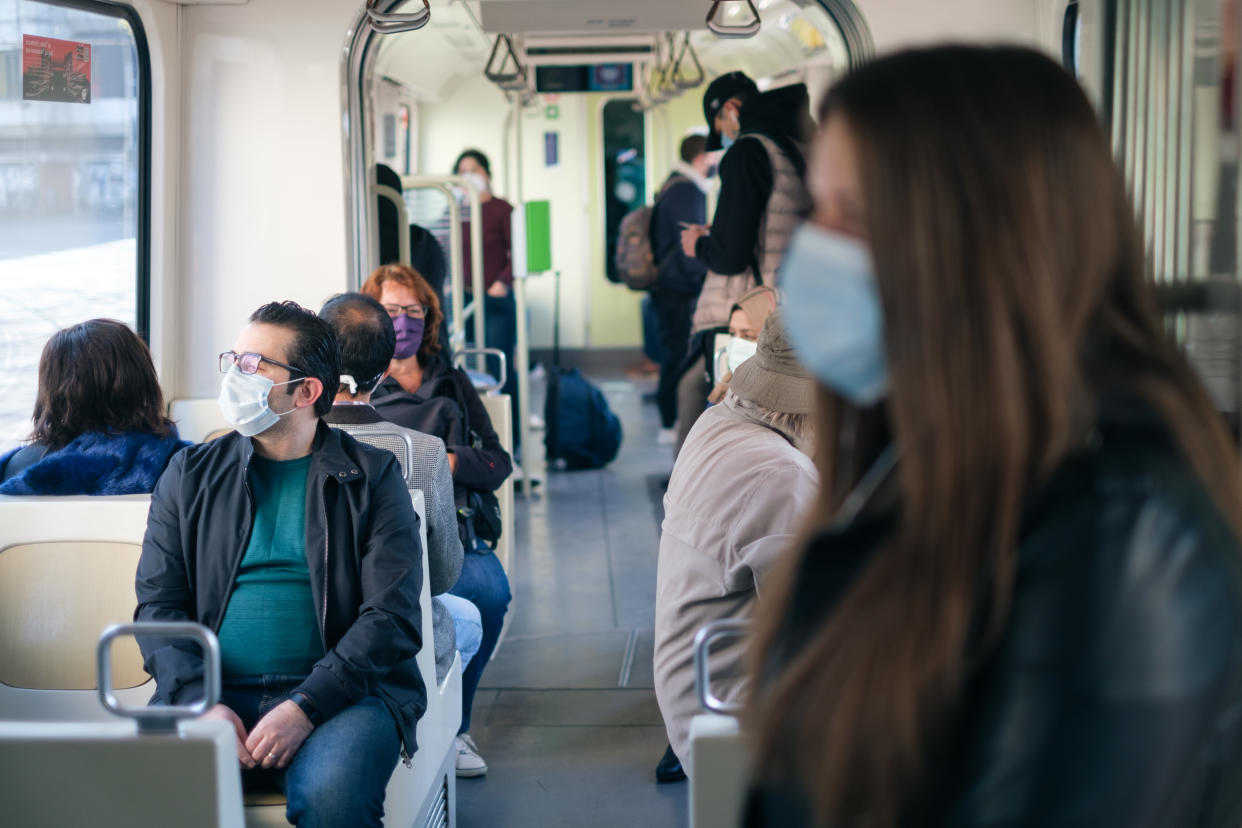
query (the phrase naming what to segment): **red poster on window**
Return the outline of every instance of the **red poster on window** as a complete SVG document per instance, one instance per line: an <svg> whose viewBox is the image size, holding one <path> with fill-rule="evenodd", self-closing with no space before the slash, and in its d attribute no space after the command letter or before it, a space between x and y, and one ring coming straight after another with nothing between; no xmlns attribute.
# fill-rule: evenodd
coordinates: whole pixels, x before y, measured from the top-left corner
<svg viewBox="0 0 1242 828"><path fill-rule="evenodd" d="M91 48L90 44L23 34L23 100L32 100L80 103L91 103Z"/></svg>

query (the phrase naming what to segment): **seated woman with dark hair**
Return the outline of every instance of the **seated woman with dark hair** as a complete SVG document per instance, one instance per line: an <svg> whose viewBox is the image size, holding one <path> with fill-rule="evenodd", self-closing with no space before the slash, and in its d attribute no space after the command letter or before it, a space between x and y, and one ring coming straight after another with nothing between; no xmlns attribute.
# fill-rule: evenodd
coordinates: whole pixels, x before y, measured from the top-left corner
<svg viewBox="0 0 1242 828"><path fill-rule="evenodd" d="M393 322L397 344L385 378L375 388L370 403L386 421L442 438L446 445L465 557L460 577L449 593L476 604L482 617L483 635L478 653L463 673L462 723L457 744L457 776L482 776L488 769L468 733L473 697L482 673L498 640L511 595L505 570L480 532L489 532L481 515L497 509L493 495L512 471L512 463L492 425L483 402L462 369L454 369L441 350L438 332L444 317L437 296L419 272L398 263L378 268L361 288L361 292L379 301Z"/></svg>
<svg viewBox="0 0 1242 828"><path fill-rule="evenodd" d="M33 414L34 427L28 444L0 455L0 495L113 495L150 493L173 454L188 444L180 439L174 423L166 417L162 393L147 345L122 322L96 318L59 331L48 340L40 358L38 392Z"/></svg>

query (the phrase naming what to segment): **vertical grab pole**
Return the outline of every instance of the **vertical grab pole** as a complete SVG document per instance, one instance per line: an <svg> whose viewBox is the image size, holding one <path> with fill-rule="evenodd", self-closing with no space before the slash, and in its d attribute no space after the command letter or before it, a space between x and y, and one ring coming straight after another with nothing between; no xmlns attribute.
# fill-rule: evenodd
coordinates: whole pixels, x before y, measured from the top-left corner
<svg viewBox="0 0 1242 828"><path fill-rule="evenodd" d="M521 439L522 453L520 466L523 477L523 494L529 494L535 475L534 462L530 459L540 454L531 447L530 421L529 344L526 293L527 263L524 259L520 264L521 278L515 278L513 286L515 303L516 327L515 369L518 389L518 426ZM516 183L515 198L518 210L525 211L522 105L520 98L514 95L512 115L515 132L516 155L513 179ZM526 240L523 236L520 246L525 257ZM515 261L515 274L520 270ZM526 224L522 221L523 231Z"/></svg>
<svg viewBox="0 0 1242 828"><path fill-rule="evenodd" d="M479 192L463 178L454 179L467 192L471 213L470 247L472 256L471 289L473 296L472 306L474 307L473 319L476 347L486 347L484 310L485 298L483 259L481 201ZM486 361L482 367L486 373Z"/></svg>
<svg viewBox="0 0 1242 828"><path fill-rule="evenodd" d="M447 187L442 187L448 198L450 217L450 276L452 319L450 327L450 345L455 348L464 347L465 341L463 251L462 251L461 228L462 223L461 208L456 198Z"/></svg>

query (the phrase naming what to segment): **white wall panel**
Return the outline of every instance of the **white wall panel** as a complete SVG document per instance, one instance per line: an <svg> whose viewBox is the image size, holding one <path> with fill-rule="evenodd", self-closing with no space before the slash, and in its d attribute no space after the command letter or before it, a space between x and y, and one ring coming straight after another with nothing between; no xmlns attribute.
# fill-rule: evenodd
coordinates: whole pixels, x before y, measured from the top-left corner
<svg viewBox="0 0 1242 828"><path fill-rule="evenodd" d="M182 9L183 111L181 221L181 287L177 339L183 349L178 358L177 396L214 396L218 388L214 355L230 346L250 312L267 301L289 298L314 308L333 293L346 289L341 131L340 55L355 8L351 3L265 0L244 6L195 6Z"/></svg>

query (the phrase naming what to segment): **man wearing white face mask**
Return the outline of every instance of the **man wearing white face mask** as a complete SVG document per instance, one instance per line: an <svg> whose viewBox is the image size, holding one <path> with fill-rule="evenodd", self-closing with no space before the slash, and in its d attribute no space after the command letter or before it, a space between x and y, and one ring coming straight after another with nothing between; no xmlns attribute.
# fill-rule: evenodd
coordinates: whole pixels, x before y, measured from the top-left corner
<svg viewBox="0 0 1242 828"><path fill-rule="evenodd" d="M245 785L276 785L287 795L287 820L299 826L381 824L385 788L398 757L413 752L416 721L426 706L426 693L414 659L421 646L419 595L423 578L419 524L394 455L362 444L322 422L341 374L339 347L328 323L292 302L267 304L254 313L230 350L221 354L221 411L237 431L179 453L155 487L136 581L138 621L195 621L217 632L222 656L222 701L205 715L232 725ZM186 704L203 696L203 663L198 653L162 638L139 638L147 671L157 680L156 704Z"/></svg>

